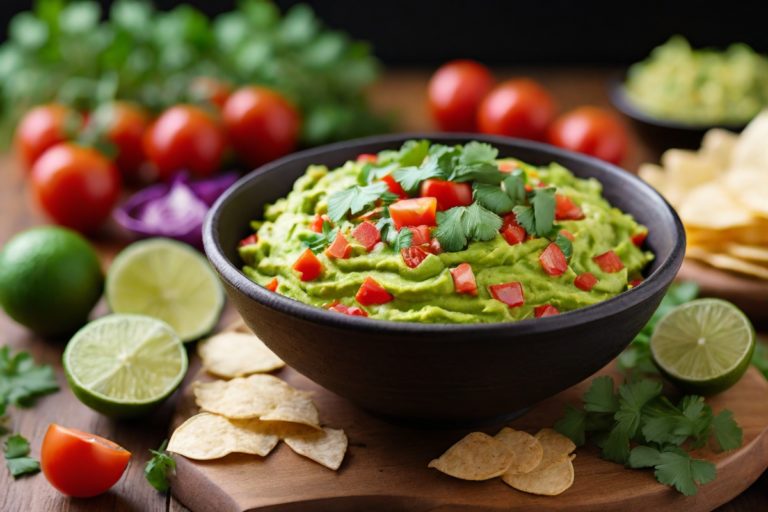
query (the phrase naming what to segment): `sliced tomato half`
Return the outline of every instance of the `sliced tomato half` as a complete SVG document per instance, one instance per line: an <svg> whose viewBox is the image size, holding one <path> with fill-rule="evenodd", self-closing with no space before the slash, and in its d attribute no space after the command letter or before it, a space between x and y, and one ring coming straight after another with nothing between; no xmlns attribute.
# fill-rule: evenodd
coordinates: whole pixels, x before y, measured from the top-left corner
<svg viewBox="0 0 768 512"><path fill-rule="evenodd" d="M437 201L437 210L442 211L459 206L467 206L471 205L473 200L472 193L472 186L468 183L458 183L436 179L427 179L422 182L420 189L420 197L434 197Z"/></svg>
<svg viewBox="0 0 768 512"><path fill-rule="evenodd" d="M618 255L612 250L610 250L593 258L596 263L600 266L601 270L607 273L614 273L623 269L624 267L623 263Z"/></svg>
<svg viewBox="0 0 768 512"><path fill-rule="evenodd" d="M333 258L344 259L349 258L352 252L352 248L344 234L339 231L336 236L333 242L325 251L326 255Z"/></svg>
<svg viewBox="0 0 768 512"><path fill-rule="evenodd" d="M534 308L534 313L536 318L538 318L556 315L560 313L558 309L550 304L544 304Z"/></svg>
<svg viewBox="0 0 768 512"><path fill-rule="evenodd" d="M509 282L490 286L489 285L489 290L493 298L502 302L511 307L518 307L524 305L524 293L522 284L519 282Z"/></svg>
<svg viewBox="0 0 768 512"><path fill-rule="evenodd" d="M477 296L478 293L476 281L471 265L465 262L450 270L454 283L454 288L457 293L467 294Z"/></svg>
<svg viewBox="0 0 768 512"><path fill-rule="evenodd" d="M368 221L364 221L355 228L352 232L352 237L354 238L370 252L377 243L381 241L380 233L377 227L372 223Z"/></svg>
<svg viewBox="0 0 768 512"><path fill-rule="evenodd" d="M542 267L547 274L551 276L560 276L567 270L568 266L566 257L560 248L556 243L552 242L546 248L539 256L539 260Z"/></svg>
<svg viewBox="0 0 768 512"><path fill-rule="evenodd" d="M577 276L574 281L574 285L578 288L584 291L589 291L599 282L595 275L589 272L585 272Z"/></svg>
<svg viewBox="0 0 768 512"><path fill-rule="evenodd" d="M389 293L384 287L371 277L367 277L362 284L355 296L356 300L363 306L378 305L385 304L394 300L394 296Z"/></svg>
<svg viewBox="0 0 768 512"><path fill-rule="evenodd" d="M308 248L302 253L293 265L293 269L300 273L300 279L303 281L310 281L315 279L320 276L324 269L322 262L318 259L311 249Z"/></svg>
<svg viewBox="0 0 768 512"><path fill-rule="evenodd" d="M555 210L555 218L558 220L580 220L584 218L584 214L580 207L575 204L570 197L559 194L555 194L556 205Z"/></svg>
<svg viewBox="0 0 768 512"><path fill-rule="evenodd" d="M428 254L425 250L420 247L416 246L412 246L410 247L401 249L401 255L404 262L409 268L416 268L427 258Z"/></svg>
<svg viewBox="0 0 768 512"><path fill-rule="evenodd" d="M389 208L390 215L397 229L407 226L418 226L422 225L431 226L436 226L436 220L437 200L433 197L419 197L421 198L402 199L390 205Z"/></svg>

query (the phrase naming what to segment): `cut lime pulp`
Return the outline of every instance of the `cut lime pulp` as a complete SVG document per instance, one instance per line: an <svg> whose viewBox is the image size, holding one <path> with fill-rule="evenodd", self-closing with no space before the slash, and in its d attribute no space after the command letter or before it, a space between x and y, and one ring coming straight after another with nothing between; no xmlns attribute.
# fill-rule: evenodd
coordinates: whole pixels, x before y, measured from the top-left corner
<svg viewBox="0 0 768 512"><path fill-rule="evenodd" d="M63 366L71 389L81 402L97 411L110 416L128 417L146 414L168 397L180 384L186 372L188 363L186 351L178 335L166 323L147 316L114 314L96 320L88 324L75 334L66 347L63 357Z"/></svg>
<svg viewBox="0 0 768 512"><path fill-rule="evenodd" d="M195 340L212 331L218 321L224 302L224 295L220 282L204 257L188 246L168 239L157 238L134 243L120 253L109 269L106 285L106 297L113 312L146 315L159 319L169 324L185 342Z"/></svg>
<svg viewBox="0 0 768 512"><path fill-rule="evenodd" d="M748 368L755 345L755 331L748 318L734 304L718 299L698 299L675 308L658 323L651 339L651 350L655 363L666 377L686 392L708 395L723 391L737 382Z"/></svg>

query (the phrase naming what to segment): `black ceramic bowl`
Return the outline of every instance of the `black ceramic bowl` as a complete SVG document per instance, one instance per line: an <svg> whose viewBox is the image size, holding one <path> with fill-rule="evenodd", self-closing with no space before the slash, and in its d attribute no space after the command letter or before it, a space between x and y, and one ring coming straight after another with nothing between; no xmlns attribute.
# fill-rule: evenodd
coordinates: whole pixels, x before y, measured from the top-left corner
<svg viewBox="0 0 768 512"><path fill-rule="evenodd" d="M501 137L461 134L422 133L381 136L345 142L300 152L263 166L237 182L215 203L204 224L205 252L222 279L228 295L250 328L278 355L292 367L323 386L375 413L411 420L434 422L480 422L518 411L583 380L612 360L630 341L652 315L682 263L685 243L684 232L677 215L658 193L633 175L599 160L538 143ZM507 323L457 325L403 323L348 316L314 307L269 291L249 280L242 272L236 244L249 233L249 221L262 215L264 205L286 195L310 163L337 166L361 154L399 147L406 139L423 138L448 145L477 139L497 146L502 156L513 156L538 165L557 161L581 177L595 177L603 183L605 198L649 227L647 245L657 255L642 284L603 303L555 316Z"/></svg>

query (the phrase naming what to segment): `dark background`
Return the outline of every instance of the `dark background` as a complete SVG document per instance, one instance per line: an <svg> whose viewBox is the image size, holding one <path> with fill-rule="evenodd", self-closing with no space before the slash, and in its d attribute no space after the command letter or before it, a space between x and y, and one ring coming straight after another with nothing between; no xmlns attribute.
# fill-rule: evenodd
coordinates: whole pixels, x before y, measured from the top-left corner
<svg viewBox="0 0 768 512"><path fill-rule="evenodd" d="M683 34L696 46L722 47L741 40L761 52L768 52L768 1L722 0L715 2L685 0L625 2L620 1L570 0L473 0L318 0L309 2L330 27L342 29L371 43L376 53L385 63L411 65L426 64L433 65L452 58L471 57L496 65L512 65L520 63L563 64L573 63L606 64L628 63L643 58L649 50L674 34ZM31 7L31 1L0 0L0 36L4 39L7 24L13 14ZM194 0L187 2L210 14L231 10L235 1L210 1ZM155 4L166 10L182 2L176 0L155 0ZM283 9L300 2L288 0L276 0ZM112 2L101 0L107 6Z"/></svg>

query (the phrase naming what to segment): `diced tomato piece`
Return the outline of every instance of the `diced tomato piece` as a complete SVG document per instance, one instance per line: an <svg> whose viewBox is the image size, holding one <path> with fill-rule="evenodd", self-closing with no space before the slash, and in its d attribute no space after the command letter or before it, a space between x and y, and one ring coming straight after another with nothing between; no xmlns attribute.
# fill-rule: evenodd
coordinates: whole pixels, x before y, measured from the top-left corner
<svg viewBox="0 0 768 512"><path fill-rule="evenodd" d="M520 227L520 225L517 221L516 214L514 213L509 213L504 215L502 221L502 226L500 231L503 231L506 227L510 225Z"/></svg>
<svg viewBox="0 0 768 512"><path fill-rule="evenodd" d="M389 206L389 212L396 228L399 229L405 226L418 226L423 225L432 226L436 226L436 220L437 200L433 197L421 197L419 198L403 199L394 203Z"/></svg>
<svg viewBox="0 0 768 512"><path fill-rule="evenodd" d="M377 227L372 223L368 221L364 221L355 228L352 232L353 237L370 252L377 243L381 241L380 233Z"/></svg>
<svg viewBox="0 0 768 512"><path fill-rule="evenodd" d="M340 232L338 232L332 244L326 249L325 253L330 257L341 259L345 259L349 257L352 251L352 248L345 236Z"/></svg>
<svg viewBox="0 0 768 512"><path fill-rule="evenodd" d="M323 225L325 221L330 220L325 216L321 216L320 214L316 214L309 226L311 231L318 233L322 233Z"/></svg>
<svg viewBox="0 0 768 512"><path fill-rule="evenodd" d="M579 207L567 196L559 194L555 194L556 205L555 210L555 218L558 220L580 220L584 218L584 214L580 207Z"/></svg>
<svg viewBox="0 0 768 512"><path fill-rule="evenodd" d="M471 265L467 263L461 263L460 265L450 270L454 282L455 292L460 293L476 296L478 295L476 280Z"/></svg>
<svg viewBox="0 0 768 512"><path fill-rule="evenodd" d="M355 296L356 300L363 306L376 305L384 304L394 300L394 297L376 281L372 277L367 277L359 289Z"/></svg>
<svg viewBox="0 0 768 512"><path fill-rule="evenodd" d="M533 186L529 184L525 184L524 187L525 191L528 192L532 192L533 190Z"/></svg>
<svg viewBox="0 0 768 512"><path fill-rule="evenodd" d="M265 288L270 291L274 292L276 291L279 284L277 276L269 282L265 285Z"/></svg>
<svg viewBox="0 0 768 512"><path fill-rule="evenodd" d="M490 286L488 287L492 297L506 304L510 307L516 307L524 305L524 294L522 284L519 282L509 282Z"/></svg>
<svg viewBox="0 0 768 512"><path fill-rule="evenodd" d="M415 268L419 266L423 260L427 258L428 254L425 250L420 247L414 246L409 247L401 249L401 255L405 264L410 268Z"/></svg>
<svg viewBox="0 0 768 512"><path fill-rule="evenodd" d="M410 227L409 228L413 235L411 245L416 246L426 245L430 243L431 239L431 234L430 227L425 225Z"/></svg>
<svg viewBox="0 0 768 512"><path fill-rule="evenodd" d="M569 231L565 229L561 229L559 233L561 234L568 239L573 242L575 239L574 235Z"/></svg>
<svg viewBox="0 0 768 512"><path fill-rule="evenodd" d="M593 258L603 271L609 273L614 273L619 271L624 268L623 263L617 254L614 251L610 250Z"/></svg>
<svg viewBox="0 0 768 512"><path fill-rule="evenodd" d="M637 247L641 247L645 241L648 235L648 231L644 232L643 232L633 235L631 238L632 243Z"/></svg>
<svg viewBox="0 0 768 512"><path fill-rule="evenodd" d="M595 275L589 272L585 272L577 276L574 281L574 285L578 288L584 291L589 291L599 282Z"/></svg>
<svg viewBox="0 0 768 512"><path fill-rule="evenodd" d="M299 257L294 264L292 268L301 274L299 278L303 281L310 281L316 279L322 272L324 268L322 263L310 249L306 249Z"/></svg>
<svg viewBox="0 0 768 512"><path fill-rule="evenodd" d="M499 171L507 173L511 173L513 171L518 168L518 164L516 162L508 161L503 161L505 162L500 162L498 165Z"/></svg>
<svg viewBox="0 0 768 512"><path fill-rule="evenodd" d="M526 232L524 228L518 224L515 213L510 213L504 216L502 226L500 232L503 238L511 245L513 245L524 242L526 238Z"/></svg>
<svg viewBox="0 0 768 512"><path fill-rule="evenodd" d="M545 272L551 276L560 276L566 271L568 266L566 258L560 247L552 241L540 255L539 258L540 263Z"/></svg>
<svg viewBox="0 0 768 512"><path fill-rule="evenodd" d="M241 240L238 244L239 247L243 247L256 244L258 241L258 236L257 234L253 234Z"/></svg>
<svg viewBox="0 0 768 512"><path fill-rule="evenodd" d="M362 163L376 163L378 158L376 154L365 154L365 153L357 156L357 162Z"/></svg>
<svg viewBox="0 0 768 512"><path fill-rule="evenodd" d="M397 195L402 199L408 198L409 197L400 184L394 178L390 173L380 178L380 180L386 183L389 189L389 191Z"/></svg>
<svg viewBox="0 0 768 512"><path fill-rule="evenodd" d="M458 183L436 179L428 179L422 182L420 189L420 197L434 197L437 201L437 210L442 211L459 206L467 206L471 205L473 200L472 193L472 186L468 183Z"/></svg>
<svg viewBox="0 0 768 512"><path fill-rule="evenodd" d="M558 309L550 304L544 304L534 308L534 313L536 318L538 318L556 315L560 313Z"/></svg>
<svg viewBox="0 0 768 512"><path fill-rule="evenodd" d="M355 216L355 220L362 221L368 220L372 220L380 218L384 208L382 207L375 207L375 208L364 213L356 217Z"/></svg>
<svg viewBox="0 0 768 512"><path fill-rule="evenodd" d="M356 306L348 306L337 301L335 301L326 307L330 310L351 316L356 316L367 317L368 315L366 311Z"/></svg>
<svg viewBox="0 0 768 512"><path fill-rule="evenodd" d="M428 248L427 246L427 250L431 253L436 255L442 253L442 248L438 239L437 238L433 238L430 242Z"/></svg>
<svg viewBox="0 0 768 512"><path fill-rule="evenodd" d="M629 286L634 287L635 287L642 283L644 279L642 278L635 278L628 282Z"/></svg>

